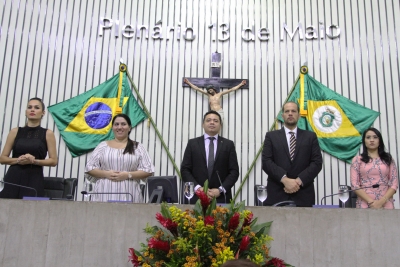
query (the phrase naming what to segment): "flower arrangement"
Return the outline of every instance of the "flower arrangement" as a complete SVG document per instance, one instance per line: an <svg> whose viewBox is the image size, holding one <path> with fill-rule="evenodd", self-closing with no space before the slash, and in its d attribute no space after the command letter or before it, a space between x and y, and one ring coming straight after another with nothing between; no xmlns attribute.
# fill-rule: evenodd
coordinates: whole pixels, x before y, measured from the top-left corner
<svg viewBox="0 0 400 267"><path fill-rule="evenodd" d="M161 213L156 213L156 218L163 227L147 225L144 231L151 236L147 240L147 244L141 244L141 251L129 247L129 259L134 267L140 266L145 267L201 267L210 266L217 267L229 260L242 258L247 259L261 266L275 266L279 267L291 266L282 260L269 255L269 244L273 239L268 234L272 222L256 224L258 218L253 218L253 212L244 209L244 201L236 204L232 203L227 207L217 206L215 198L211 200L202 190L195 193L199 198L193 209L184 211L176 207L165 203L161 203ZM207 193L207 181L203 188Z"/></svg>

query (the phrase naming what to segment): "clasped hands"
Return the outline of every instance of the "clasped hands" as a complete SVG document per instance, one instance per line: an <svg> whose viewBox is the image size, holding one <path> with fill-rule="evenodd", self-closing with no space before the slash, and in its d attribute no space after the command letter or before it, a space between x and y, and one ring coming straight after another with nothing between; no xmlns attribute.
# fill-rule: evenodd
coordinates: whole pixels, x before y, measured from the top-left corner
<svg viewBox="0 0 400 267"><path fill-rule="evenodd" d="M368 206L368 208L375 209L381 209L385 206L383 205L387 202L382 198L378 200L372 200L369 202L367 202Z"/></svg>
<svg viewBox="0 0 400 267"><path fill-rule="evenodd" d="M212 189L208 189L206 193L207 193L207 195L209 198L210 199L214 198L212 197L218 198L220 196L220 192L218 188L214 188ZM198 190L204 191L203 187L200 187Z"/></svg>
<svg viewBox="0 0 400 267"><path fill-rule="evenodd" d="M32 155L28 153L24 155L19 156L17 160L17 164L24 165L30 164L34 164L35 162L35 157Z"/></svg>
<svg viewBox="0 0 400 267"><path fill-rule="evenodd" d="M123 181L128 179L128 172L122 171L123 172L111 170L107 170L106 173L106 178L112 181Z"/></svg>
<svg viewBox="0 0 400 267"><path fill-rule="evenodd" d="M291 194L295 193L299 190L302 183L300 179L301 178L291 179L293 178L284 177L281 181L284 185L284 191L289 194Z"/></svg>

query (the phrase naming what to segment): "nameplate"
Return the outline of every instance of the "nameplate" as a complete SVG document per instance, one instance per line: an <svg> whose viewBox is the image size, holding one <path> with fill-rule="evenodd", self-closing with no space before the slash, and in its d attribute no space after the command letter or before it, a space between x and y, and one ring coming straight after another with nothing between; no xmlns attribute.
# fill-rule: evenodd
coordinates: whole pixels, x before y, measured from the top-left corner
<svg viewBox="0 0 400 267"><path fill-rule="evenodd" d="M39 201L46 200L50 200L50 198L48 197L33 197L25 196L21 199L26 200L32 200Z"/></svg>
<svg viewBox="0 0 400 267"><path fill-rule="evenodd" d="M113 203L132 203L132 201L127 201L113 200L109 200L106 202Z"/></svg>
<svg viewBox="0 0 400 267"><path fill-rule="evenodd" d="M339 208L339 205L313 205L313 208L325 208L330 209L335 208Z"/></svg>

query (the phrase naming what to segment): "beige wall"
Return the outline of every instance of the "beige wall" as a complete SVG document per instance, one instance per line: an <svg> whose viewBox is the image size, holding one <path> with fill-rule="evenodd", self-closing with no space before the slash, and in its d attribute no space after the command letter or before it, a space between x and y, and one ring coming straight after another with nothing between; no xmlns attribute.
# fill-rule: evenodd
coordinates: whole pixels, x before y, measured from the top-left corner
<svg viewBox="0 0 400 267"><path fill-rule="evenodd" d="M156 225L155 214L160 211L160 206L155 204L135 204L47 201L0 200L0 266L4 267L17 266L41 266L45 267L62 266L88 267L95 266L132 266L128 262L128 247L140 249L140 242L147 242L143 230L146 224ZM271 252L274 256L281 258L298 267L325 266L358 266L362 267L375 266L393 266L400 262L398 247L400 210L328 209L293 208L250 207L259 222L273 221L270 234L274 239Z"/></svg>
<svg viewBox="0 0 400 267"><path fill-rule="evenodd" d="M328 87L358 103L382 113L373 126L380 128L388 148L398 163L400 156L399 148L400 133L395 126L400 124L400 110L395 108L400 86L398 46L399 30L399 1L317 1L277 1L242 0L230 1L193 0L175 1L57 1L9 0L0 3L0 136L2 149L10 129L24 124L24 108L29 97L42 97L47 105L55 104L89 90L117 73L120 58L124 59L140 92L176 162L179 167L188 139L202 134L201 117L208 109L207 101L202 95L180 85L183 77L209 77L211 53L217 50L223 53L222 78L249 79L250 88L241 90L224 97L222 102L226 115L226 136L235 142L239 159L240 175L235 191L241 183L263 141L265 133L272 125L276 115L297 77L302 64L307 61L310 74ZM71 157L51 117L47 114L43 120L43 126L55 131L58 145L59 163L57 167L45 168L45 176L74 177L81 179L78 191L82 190L84 168L88 155L77 158ZM349 184L349 165L324 153L324 167L316 180L317 200L328 194L336 193L338 184ZM143 143L148 150L156 167L156 175L171 175L176 174L154 130L143 122L132 133L131 138ZM336 24L342 30L339 38L300 39L298 33L291 40L287 35L281 41L281 31L284 21L293 32L300 21L303 27ZM120 32L124 24L149 26L150 37L128 38L114 36L115 27L99 37L98 30L100 16L120 21ZM196 36L192 42L176 36L159 40L151 38L152 29L160 19L163 27L194 27ZM249 205L253 204L253 184L266 183L266 176L261 169L261 160L258 159L238 199L247 200ZM263 27L270 29L270 40L245 42L241 35L243 29L253 26L256 32ZM209 25L214 22L218 25L229 22L230 40L214 42ZM7 171L7 166L0 166L0 178ZM399 194L396 194L396 207L399 208ZM339 199L333 198L335 204Z"/></svg>

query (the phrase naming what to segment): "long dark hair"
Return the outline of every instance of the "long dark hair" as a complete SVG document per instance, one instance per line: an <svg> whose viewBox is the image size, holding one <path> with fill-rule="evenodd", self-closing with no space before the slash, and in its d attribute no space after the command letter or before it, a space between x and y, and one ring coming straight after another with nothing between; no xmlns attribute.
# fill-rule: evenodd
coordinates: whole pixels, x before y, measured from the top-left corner
<svg viewBox="0 0 400 267"><path fill-rule="evenodd" d="M379 138L379 142L378 153L380 158L385 164L389 166L392 162L393 160L391 154L385 151L385 147L381 133L375 128L371 127L370 127L363 133L362 140L363 151L361 155L361 159L363 162L368 163L371 159L372 158L368 155L368 151L365 142L366 132L370 131L374 132L378 137Z"/></svg>
<svg viewBox="0 0 400 267"><path fill-rule="evenodd" d="M131 154L135 154L135 148L137 148L139 142L133 141L129 138L129 135L131 131L129 131L128 134L128 139L127 144L123 153L123 154L127 153ZM130 127L132 127L131 121L129 117L125 114L117 114L112 120L112 126L114 123L115 119L119 117L124 118Z"/></svg>

